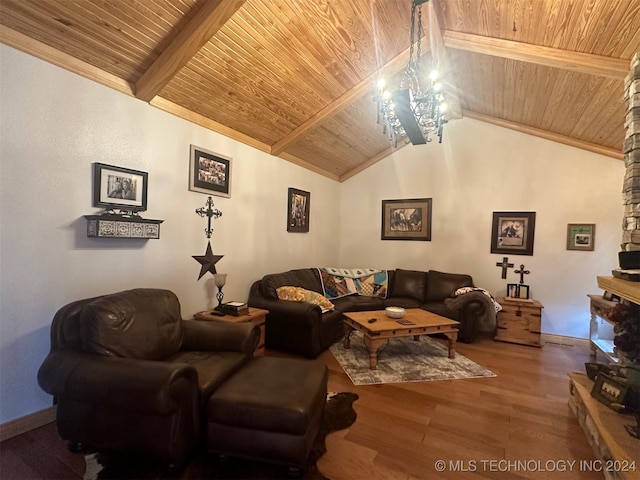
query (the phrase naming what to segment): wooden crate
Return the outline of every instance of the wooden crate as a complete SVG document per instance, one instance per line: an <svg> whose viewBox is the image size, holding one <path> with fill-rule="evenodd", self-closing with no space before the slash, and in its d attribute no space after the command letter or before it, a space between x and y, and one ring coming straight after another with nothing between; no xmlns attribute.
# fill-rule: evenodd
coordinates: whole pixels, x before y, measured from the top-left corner
<svg viewBox="0 0 640 480"><path fill-rule="evenodd" d="M494 340L541 347L541 318L543 305L539 302L535 300L528 302L501 298L497 300L503 308L497 315L497 328Z"/></svg>

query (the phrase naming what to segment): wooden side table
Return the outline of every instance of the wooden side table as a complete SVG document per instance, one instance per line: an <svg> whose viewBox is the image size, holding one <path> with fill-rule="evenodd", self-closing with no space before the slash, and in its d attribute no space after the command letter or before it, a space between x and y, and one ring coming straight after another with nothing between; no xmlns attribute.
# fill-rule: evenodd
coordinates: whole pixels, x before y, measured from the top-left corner
<svg viewBox="0 0 640 480"><path fill-rule="evenodd" d="M536 300L528 301L503 297L497 300L502 307L501 311L497 313L497 328L494 340L533 346L541 347L541 318L543 305Z"/></svg>
<svg viewBox="0 0 640 480"><path fill-rule="evenodd" d="M200 320L217 321L221 321L233 323L237 323L252 322L260 328L260 340L254 352L254 356L263 356L265 351L265 329L266 315L270 312L267 310L250 307L249 310L249 314L245 315L235 316L231 315L219 316L211 314L210 310L199 312L194 315L194 318Z"/></svg>

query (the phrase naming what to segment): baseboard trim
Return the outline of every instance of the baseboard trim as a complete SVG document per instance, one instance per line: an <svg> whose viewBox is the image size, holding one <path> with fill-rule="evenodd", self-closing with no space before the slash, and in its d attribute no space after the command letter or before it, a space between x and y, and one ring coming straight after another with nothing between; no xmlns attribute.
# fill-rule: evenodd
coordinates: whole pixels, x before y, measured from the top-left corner
<svg viewBox="0 0 640 480"><path fill-rule="evenodd" d="M587 339L575 337L565 336L555 334L541 333L541 340L543 345L547 344L551 345L572 347L590 348L590 341Z"/></svg>
<svg viewBox="0 0 640 480"><path fill-rule="evenodd" d="M55 405L50 407L10 421L2 424L0 424L0 442L4 441L13 437L17 436L55 421L56 415L56 409Z"/></svg>

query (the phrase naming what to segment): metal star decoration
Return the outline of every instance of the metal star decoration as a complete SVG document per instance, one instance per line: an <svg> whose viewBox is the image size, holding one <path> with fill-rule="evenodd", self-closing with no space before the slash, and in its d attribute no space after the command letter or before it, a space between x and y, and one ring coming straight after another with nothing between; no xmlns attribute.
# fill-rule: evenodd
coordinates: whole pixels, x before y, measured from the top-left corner
<svg viewBox="0 0 640 480"><path fill-rule="evenodd" d="M213 274L217 273L215 265L217 262L223 258L223 255L214 255L212 249L210 242L208 243L205 255L199 256L191 256L202 265L198 280L208 271Z"/></svg>

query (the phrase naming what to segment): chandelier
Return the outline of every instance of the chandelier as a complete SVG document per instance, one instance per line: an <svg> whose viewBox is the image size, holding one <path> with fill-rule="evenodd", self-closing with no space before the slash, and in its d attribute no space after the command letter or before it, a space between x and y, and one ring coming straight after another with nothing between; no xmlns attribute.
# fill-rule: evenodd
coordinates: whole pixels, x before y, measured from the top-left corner
<svg viewBox="0 0 640 480"><path fill-rule="evenodd" d="M442 143L443 128L447 121L445 117L446 106L441 85L438 81L438 75L435 70L431 72L429 88L425 91L421 88L421 39L423 35L422 20L422 4L429 0L412 0L411 15L409 62L406 67L398 90L391 92L385 89L385 80L379 80L377 93L374 98L377 103L377 124L382 123L383 133L388 135L394 147L397 147L398 140L407 137L413 145L424 144L432 141L431 134L436 134Z"/></svg>

